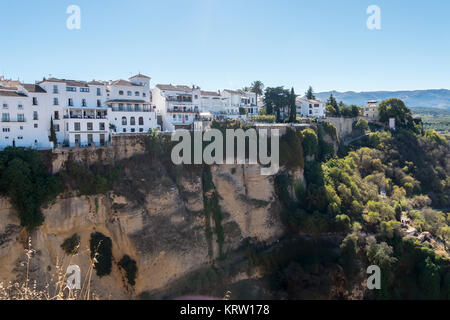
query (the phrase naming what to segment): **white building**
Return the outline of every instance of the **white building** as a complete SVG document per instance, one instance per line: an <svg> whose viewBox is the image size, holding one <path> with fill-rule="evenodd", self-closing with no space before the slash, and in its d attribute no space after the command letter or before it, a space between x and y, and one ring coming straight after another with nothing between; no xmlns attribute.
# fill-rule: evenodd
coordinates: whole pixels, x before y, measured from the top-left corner
<svg viewBox="0 0 450 320"><path fill-rule="evenodd" d="M108 144L111 138L111 134L120 133L146 133L151 129L158 129L156 113L151 105L150 97L150 77L139 74L126 81L120 80L109 83L100 81L93 81L89 82L54 78L46 79L36 84L23 84L17 81L0 80L0 105L2 109L2 119L0 135L0 149L8 146L29 147L37 149L43 149L52 148L54 143L50 141L52 121L58 145L74 147L94 145L99 146Z"/></svg>
<svg viewBox="0 0 450 320"><path fill-rule="evenodd" d="M365 119L369 121L378 121L379 119L378 101L376 100L371 100L369 101L368 101L366 106L362 107L362 114Z"/></svg>
<svg viewBox="0 0 450 320"><path fill-rule="evenodd" d="M89 82L51 78L38 83L47 91L47 104L46 109L50 116L43 124L49 127L51 117L53 121L58 143L63 145L72 147L76 146L105 145L109 142L109 124L107 116L108 110L105 104L106 96L106 87L104 83L95 81Z"/></svg>
<svg viewBox="0 0 450 320"><path fill-rule="evenodd" d="M193 88L183 85L170 85L158 84L152 91L152 101L156 108L158 116L161 116L163 125L163 131L172 132L177 129L192 129L194 121L198 116L200 112L201 90L198 88Z"/></svg>
<svg viewBox="0 0 450 320"><path fill-rule="evenodd" d="M158 129L156 113L151 103L150 82L151 78L141 74L129 78L129 81L123 80L112 81L107 87L107 93L108 99L106 103L109 108L108 113L108 118L111 125L111 131L114 133L147 133L151 130Z"/></svg>
<svg viewBox="0 0 450 320"><path fill-rule="evenodd" d="M3 80L0 84L0 105L2 112L0 138L0 148L4 148L9 146L26 147L41 149L51 148L52 145L49 139L49 126L43 125L47 120L50 125L50 115L47 109L47 98L46 91L38 85L28 84L22 84L18 82L11 83Z"/></svg>
<svg viewBox="0 0 450 320"><path fill-rule="evenodd" d="M246 119L247 115L249 117L253 116L258 115L259 109L256 99L256 94L251 92L245 92L241 90L231 90L225 89L221 94L222 98L226 105L225 107L227 111L229 118L233 118Z"/></svg>
<svg viewBox="0 0 450 320"><path fill-rule="evenodd" d="M305 117L324 118L326 114L325 109L325 103L319 100L312 100L298 97L297 99L296 97L296 114Z"/></svg>

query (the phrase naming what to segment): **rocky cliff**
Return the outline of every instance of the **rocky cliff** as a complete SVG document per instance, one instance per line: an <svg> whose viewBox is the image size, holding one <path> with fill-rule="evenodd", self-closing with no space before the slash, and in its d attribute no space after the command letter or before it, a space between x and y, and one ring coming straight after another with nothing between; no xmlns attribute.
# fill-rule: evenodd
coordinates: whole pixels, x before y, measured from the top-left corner
<svg viewBox="0 0 450 320"><path fill-rule="evenodd" d="M83 282L90 265L89 241L91 233L97 231L112 239L113 268L110 275L100 278L93 274L91 289L100 297L116 299L121 298L138 298L141 293L163 292L175 281L198 269L211 266L220 255L228 256L242 244L243 240L250 238L259 243L273 243L284 233L279 217L279 205L274 195L273 177L261 176L258 166L215 166L208 168L213 189L209 191L205 188L202 170L183 170L173 178L164 170L158 171L152 166L139 165L144 158L135 157L124 171L121 185L106 194L91 196L79 196L72 192L62 194L44 210L45 222L39 229L31 234L31 243L36 252L33 257L30 269L30 278L36 280L41 286L52 282L51 276L55 274L57 265L77 264L82 269ZM27 236L7 198L0 200L0 282L7 282L23 278ZM117 263L125 254L136 260L138 269L135 287L128 284L122 271L118 268ZM79 254L69 258L60 247L64 240L76 233L81 237ZM208 200L214 192L221 215L220 219L209 213ZM57 162L58 171L64 165ZM240 280L245 280L247 275L240 275Z"/></svg>

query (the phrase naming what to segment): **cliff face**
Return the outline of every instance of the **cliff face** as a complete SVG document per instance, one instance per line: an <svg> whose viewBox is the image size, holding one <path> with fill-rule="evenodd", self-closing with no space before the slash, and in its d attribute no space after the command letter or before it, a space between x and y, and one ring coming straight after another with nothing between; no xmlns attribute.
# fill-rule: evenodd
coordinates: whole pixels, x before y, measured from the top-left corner
<svg viewBox="0 0 450 320"><path fill-rule="evenodd" d="M261 176L259 166L215 166L210 168L211 177L223 217L219 222L206 218L205 199L209 194L204 191L202 175L195 172L181 174L175 178L170 178L166 175L147 176L145 171L125 170L126 178L132 180L132 186L128 192L110 192L104 195L88 196L62 195L44 210L45 224L31 235L31 244L36 251L30 269L31 279L36 279L40 285L49 283L57 265L78 264L82 270L82 282L89 267L89 241L91 232L98 231L112 239L113 267L110 275L100 278L93 274L92 291L103 298L134 298L143 292L164 291L174 281L197 269L208 265L219 256L219 238L217 222L223 231L222 253L227 253L238 247L246 237L257 241L269 243L276 241L284 232L279 219L279 205L274 195L273 177ZM24 252L27 242L25 231L21 227L16 214L7 199L0 199L0 282L6 282L24 277ZM130 287L116 263L126 254L136 261L138 269L135 287ZM60 246L64 240L76 233L81 237L80 253L72 258L66 256Z"/></svg>

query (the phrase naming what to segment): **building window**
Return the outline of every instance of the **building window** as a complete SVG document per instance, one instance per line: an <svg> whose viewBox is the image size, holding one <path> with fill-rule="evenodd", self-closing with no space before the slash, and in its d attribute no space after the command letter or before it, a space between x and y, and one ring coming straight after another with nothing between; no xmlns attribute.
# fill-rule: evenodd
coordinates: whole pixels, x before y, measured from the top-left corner
<svg viewBox="0 0 450 320"><path fill-rule="evenodd" d="M120 103L119 104L119 111L124 111L124 104Z"/></svg>
<svg viewBox="0 0 450 320"><path fill-rule="evenodd" d="M37 111L33 111L33 120L38 120L38 112Z"/></svg>
<svg viewBox="0 0 450 320"><path fill-rule="evenodd" d="M135 93L135 96L140 96L140 94L137 90Z"/></svg>
<svg viewBox="0 0 450 320"><path fill-rule="evenodd" d="M75 144L80 144L81 139L81 135L80 134L76 134L75 137Z"/></svg>
<svg viewBox="0 0 450 320"><path fill-rule="evenodd" d="M105 123L101 122L100 124L99 122L99 128L101 131L105 130Z"/></svg>
<svg viewBox="0 0 450 320"><path fill-rule="evenodd" d="M97 107L101 107L101 100L97 100Z"/></svg>
<svg viewBox="0 0 450 320"><path fill-rule="evenodd" d="M131 91L127 91L127 96L132 96L132 92Z"/></svg>
<svg viewBox="0 0 450 320"><path fill-rule="evenodd" d="M58 86L57 85L53 85L53 92L54 94L58 94Z"/></svg>
<svg viewBox="0 0 450 320"><path fill-rule="evenodd" d="M138 119L139 123L140 126L144 125L144 121L143 117L139 117L139 121Z"/></svg>
<svg viewBox="0 0 450 320"><path fill-rule="evenodd" d="M76 92L76 88L74 87L68 87L67 86L66 91L71 92Z"/></svg>
<svg viewBox="0 0 450 320"><path fill-rule="evenodd" d="M36 106L37 104L38 106L38 99L35 97L33 97L32 100L32 104Z"/></svg>
<svg viewBox="0 0 450 320"><path fill-rule="evenodd" d="M17 121L20 122L25 122L24 114L17 114Z"/></svg>
<svg viewBox="0 0 450 320"><path fill-rule="evenodd" d="M55 111L54 114L54 118L55 120L59 120L59 111Z"/></svg>
<svg viewBox="0 0 450 320"><path fill-rule="evenodd" d="M135 121L135 117L131 117L130 121L130 125L134 126L136 124Z"/></svg>
<svg viewBox="0 0 450 320"><path fill-rule="evenodd" d="M135 111L139 111L139 104L135 104Z"/></svg>
<svg viewBox="0 0 450 320"><path fill-rule="evenodd" d="M131 132L134 133L135 132L135 128L131 128Z"/></svg>
<svg viewBox="0 0 450 320"><path fill-rule="evenodd" d="M86 101L86 99L82 99L82 106L85 107L87 106Z"/></svg>
<svg viewBox="0 0 450 320"><path fill-rule="evenodd" d="M126 117L122 117L122 125L127 125L127 118Z"/></svg>
<svg viewBox="0 0 450 320"><path fill-rule="evenodd" d="M80 88L80 92L89 92L89 88Z"/></svg>
<svg viewBox="0 0 450 320"><path fill-rule="evenodd" d="M92 134L88 134L88 145L92 145L93 143L93 135Z"/></svg>
<svg viewBox="0 0 450 320"><path fill-rule="evenodd" d="M18 136L18 140L23 140L23 136Z"/></svg>
<svg viewBox="0 0 450 320"><path fill-rule="evenodd" d="M21 104L19 104L18 107L19 110L22 110L23 109L23 105Z"/></svg>
<svg viewBox="0 0 450 320"><path fill-rule="evenodd" d="M3 130L2 128L3 132L10 132L10 128L3 128Z"/></svg>
<svg viewBox="0 0 450 320"><path fill-rule="evenodd" d="M3 105L3 109L8 109L8 104L4 103Z"/></svg>
<svg viewBox="0 0 450 320"><path fill-rule="evenodd" d="M125 92L121 90L120 92L119 90L119 95L123 95L124 93Z"/></svg>
<svg viewBox="0 0 450 320"><path fill-rule="evenodd" d="M96 92L97 90L97 96L101 96L101 89L99 88L97 88Z"/></svg>
<svg viewBox="0 0 450 320"><path fill-rule="evenodd" d="M80 131L80 127L81 127L79 122L75 122L77 123L74 123L74 130L76 131Z"/></svg>
<svg viewBox="0 0 450 320"><path fill-rule="evenodd" d="M36 122L34 125L34 128L38 128L38 124Z"/></svg>
<svg viewBox="0 0 450 320"><path fill-rule="evenodd" d="M93 129L93 123L92 122L88 122L87 125L87 129L88 131L92 131Z"/></svg>
<svg viewBox="0 0 450 320"><path fill-rule="evenodd" d="M54 128L55 132L59 132L60 131L60 127L59 124L55 124L57 125L54 125Z"/></svg>
<svg viewBox="0 0 450 320"><path fill-rule="evenodd" d="M145 97L146 97L146 93L143 93L142 96Z"/></svg>
<svg viewBox="0 0 450 320"><path fill-rule="evenodd" d="M126 133L127 131L127 129L125 128L123 128L123 133Z"/></svg>
<svg viewBox="0 0 450 320"><path fill-rule="evenodd" d="M53 100L53 104L55 105L59 105L59 102L58 98L54 98Z"/></svg>
<svg viewBox="0 0 450 320"><path fill-rule="evenodd" d="M141 128L140 127L139 132L144 132L144 130L145 129Z"/></svg>
<svg viewBox="0 0 450 320"><path fill-rule="evenodd" d="M68 99L68 104L69 106L73 106L73 99L71 98Z"/></svg>

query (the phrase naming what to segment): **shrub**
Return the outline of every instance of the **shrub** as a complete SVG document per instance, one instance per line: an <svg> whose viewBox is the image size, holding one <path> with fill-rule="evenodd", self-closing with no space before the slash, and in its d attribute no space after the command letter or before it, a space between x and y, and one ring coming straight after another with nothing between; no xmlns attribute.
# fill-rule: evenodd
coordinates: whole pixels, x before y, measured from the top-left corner
<svg viewBox="0 0 450 320"><path fill-rule="evenodd" d="M26 228L30 232L42 225L44 218L40 208L46 203L54 199L61 190L61 184L59 179L50 175L45 168L39 152L31 149L9 147L0 153L0 194L9 197L12 204L18 212L22 226Z"/></svg>
<svg viewBox="0 0 450 320"><path fill-rule="evenodd" d="M91 258L95 258L96 260L94 267L96 271L97 276L101 277L110 274L112 267L112 242L110 238L98 232L96 232L91 234L90 244Z"/></svg>
<svg viewBox="0 0 450 320"><path fill-rule="evenodd" d="M312 129L307 129L303 131L303 142L302 142L304 153L307 156L313 156L317 154L318 152L318 138L316 132Z"/></svg>
<svg viewBox="0 0 450 320"><path fill-rule="evenodd" d="M74 255L78 253L78 249L80 244L80 236L77 234L75 234L70 237L64 240L65 241L61 244L61 248L69 255Z"/></svg>
<svg viewBox="0 0 450 320"><path fill-rule="evenodd" d="M119 261L118 266L123 269L126 273L126 277L130 285L134 286L137 272L137 265L135 260L131 259L128 255L124 255L122 259Z"/></svg>

